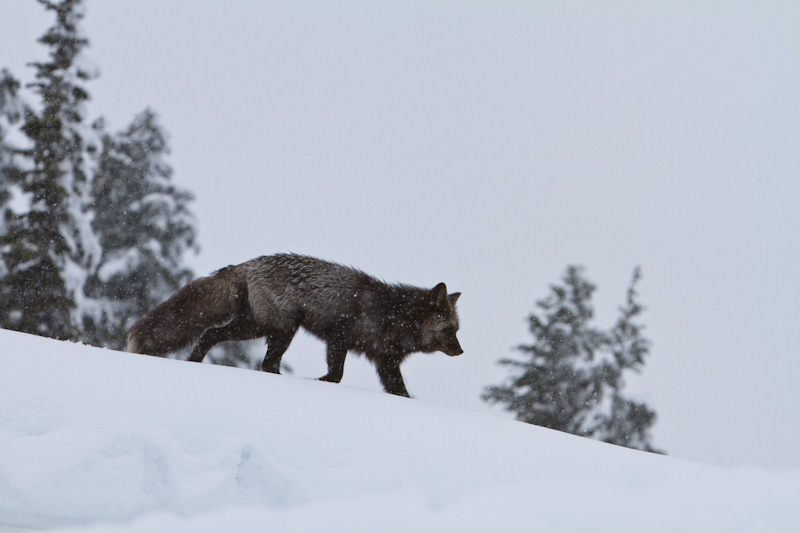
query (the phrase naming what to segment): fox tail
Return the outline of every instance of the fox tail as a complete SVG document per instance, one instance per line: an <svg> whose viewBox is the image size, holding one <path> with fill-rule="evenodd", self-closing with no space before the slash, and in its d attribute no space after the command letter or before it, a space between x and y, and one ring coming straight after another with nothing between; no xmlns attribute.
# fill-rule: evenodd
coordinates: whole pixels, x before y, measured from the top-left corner
<svg viewBox="0 0 800 533"><path fill-rule="evenodd" d="M206 329L223 326L233 320L242 295L246 299L246 283L238 280L235 269L230 267L216 272L208 277L198 279L188 284L133 325L127 335L127 352L160 356L186 348L196 342Z"/></svg>

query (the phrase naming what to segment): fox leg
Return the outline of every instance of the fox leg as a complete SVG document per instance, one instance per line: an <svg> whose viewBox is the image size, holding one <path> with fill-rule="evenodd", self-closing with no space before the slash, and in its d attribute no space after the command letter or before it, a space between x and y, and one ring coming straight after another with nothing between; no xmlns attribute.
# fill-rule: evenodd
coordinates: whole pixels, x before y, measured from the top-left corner
<svg viewBox="0 0 800 533"><path fill-rule="evenodd" d="M280 367L282 357L292 340L299 326L297 325L290 330L276 332L272 332L267 335L267 340L268 348L264 359L262 363L262 370L271 373L280 374Z"/></svg>
<svg viewBox="0 0 800 533"><path fill-rule="evenodd" d="M188 360L195 362L202 362L208 351L220 342L251 340L265 336L265 332L252 321L248 318L238 317L225 326L209 329L205 331L189 356Z"/></svg>
<svg viewBox="0 0 800 533"><path fill-rule="evenodd" d="M406 397L410 397L409 393L407 392L399 366L399 362L389 361L390 362L381 361L376 364L378 376L386 392L392 394Z"/></svg>
<svg viewBox="0 0 800 533"><path fill-rule="evenodd" d="M347 352L347 348L341 344L336 342L329 342L327 348L327 357L328 373L318 380L339 383L343 376L344 366Z"/></svg>
<svg viewBox="0 0 800 533"><path fill-rule="evenodd" d="M205 331L189 356L188 361L197 362L202 362L209 350L215 345L228 339L222 337L220 330L225 328L214 328Z"/></svg>

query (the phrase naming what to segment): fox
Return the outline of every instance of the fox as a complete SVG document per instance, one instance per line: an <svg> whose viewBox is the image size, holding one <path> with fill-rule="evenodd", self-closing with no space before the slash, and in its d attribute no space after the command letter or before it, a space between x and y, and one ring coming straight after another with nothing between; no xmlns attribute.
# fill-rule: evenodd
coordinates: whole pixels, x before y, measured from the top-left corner
<svg viewBox="0 0 800 533"><path fill-rule="evenodd" d="M221 342L265 338L267 347L261 370L280 375L281 360L298 329L302 328L326 344L327 373L318 380L337 383L342 380L347 352L363 355L374 365L385 392L410 398L399 367L410 354L442 352L450 357L464 353L456 335L459 329L459 318L455 307L461 292L449 294L443 282L430 289L401 284L390 284L354 268L309 256L288 253L262 256L240 264L225 267L189 283L134 324L127 334L127 352L161 356L193 346L188 361L201 362L212 347Z"/></svg>

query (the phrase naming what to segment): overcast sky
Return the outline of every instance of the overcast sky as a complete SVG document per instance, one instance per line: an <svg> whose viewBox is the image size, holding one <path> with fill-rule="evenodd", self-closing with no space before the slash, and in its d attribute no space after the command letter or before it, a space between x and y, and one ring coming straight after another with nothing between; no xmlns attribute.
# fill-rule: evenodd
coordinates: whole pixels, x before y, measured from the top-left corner
<svg viewBox="0 0 800 533"><path fill-rule="evenodd" d="M191 261L198 275L263 254L295 250L352 265L387 280L429 286L445 280L451 292L460 291L462 357L416 354L404 366L407 388L419 401L498 414L478 400L483 387L505 378L495 360L514 355L513 346L531 341L525 318L569 264L581 264L598 288L595 303L600 326L613 323L635 265L642 266L641 301L649 308L643 317L653 347L642 376L628 380L629 392L658 411L653 443L671 455L723 465L800 466L800 386L800 298L798 229L800 220L800 3L691 1L531 2L285 2L166 0L89 2L84 25L101 78L89 83L91 119L103 114L112 130L122 129L144 107L154 108L170 136L175 181L195 192L201 254ZM4 0L0 5L0 63L25 81L33 79L26 62L43 58L46 50L36 42L52 21L36 1ZM301 376L316 377L325 373L324 346L307 337L297 339L284 358ZM347 363L343 385L381 390L370 364L353 356Z"/></svg>

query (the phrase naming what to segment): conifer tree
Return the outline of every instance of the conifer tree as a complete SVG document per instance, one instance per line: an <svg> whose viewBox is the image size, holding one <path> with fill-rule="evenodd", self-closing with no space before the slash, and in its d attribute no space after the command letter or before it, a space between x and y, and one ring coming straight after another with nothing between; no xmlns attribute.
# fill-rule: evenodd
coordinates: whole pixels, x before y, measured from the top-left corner
<svg viewBox="0 0 800 533"><path fill-rule="evenodd" d="M639 304L636 286L641 277L641 272L638 267L634 272L633 278L629 287L625 305L620 308L620 317L610 332L608 341L610 350L613 355L613 372L608 372L608 387L611 394L609 411L599 422L594 431L594 438L618 445L649 451L657 451L650 444L649 430L655 421L656 413L645 404L624 398L621 393L624 384L622 377L624 370L640 373L650 349L650 342L643 335L644 326L636 321L645 308Z"/></svg>
<svg viewBox="0 0 800 533"><path fill-rule="evenodd" d="M172 170L164 159L168 151L167 139L153 112L149 109L137 115L129 126L117 135L104 135L96 173L91 190L93 217L92 227L99 240L102 251L101 258L87 283L86 292L96 303L94 315L85 317L86 342L119 349L125 346L125 333L132 323L191 279L193 274L183 265L182 256L188 250L196 248L194 222L187 206L192 197L190 193L175 186L171 180Z"/></svg>
<svg viewBox="0 0 800 533"><path fill-rule="evenodd" d="M55 12L56 22L38 41L50 48L49 61L33 63L36 73L36 81L30 85L41 100L41 112L27 111L22 129L31 144L20 153L29 159L30 165L20 175L20 187L30 200L29 211L8 217L5 232L0 238L3 262L7 271L0 282L0 299L4 300L1 326L60 339L76 338L76 300L82 299L82 283L85 266L91 262L97 250L84 216L85 193L88 180L85 151L91 149L91 141L84 138L84 103L89 97L82 84L92 73L75 61L88 41L79 34L78 24L83 15L81 0L64 0L58 3L40 0L47 10Z"/></svg>
<svg viewBox="0 0 800 533"><path fill-rule="evenodd" d="M228 342L219 344L210 350L205 359L207 361L212 364L259 370L264 356L264 342L260 340L252 340L250 341ZM293 372L290 367L283 362L281 364L281 372L285 374Z"/></svg>
<svg viewBox="0 0 800 533"><path fill-rule="evenodd" d="M20 84L7 69L0 69L0 236L5 235L7 231L7 221L13 214L10 204L14 182L19 182L19 172L14 163L15 149L7 138L12 129L22 118L22 106L18 93ZM0 299L0 326L9 321L11 309L6 301ZM3 245L0 239L0 278L4 278L8 270L3 259Z"/></svg>
<svg viewBox="0 0 800 533"><path fill-rule="evenodd" d="M82 0L38 0L47 10L55 13L56 22L38 41L49 48L49 61L33 63L37 79L28 86L40 100L34 108L22 107L17 98L19 83L4 70L0 76L0 167L3 171L0 198L0 327L62 339L78 339L88 343L117 348L124 347L126 327L192 277L181 261L184 251L196 248L194 222L187 207L192 195L171 183L171 169L164 160L168 150L166 138L152 111L146 110L118 135L106 134L102 118L89 125L86 114L89 95L83 85L97 74L82 52L88 43L78 27L84 13ZM23 117L20 136L26 137L25 146L11 147L3 137ZM7 208L12 187L17 198L15 213Z"/></svg>
<svg viewBox="0 0 800 533"><path fill-rule="evenodd" d="M17 151L7 138L12 129L21 121L24 113L24 106L18 94L20 86L19 81L6 69L0 69L0 235L4 234L7 216L10 216L9 207L12 185L20 180L19 172L14 163L14 157ZM0 276L5 271L0 257Z"/></svg>
<svg viewBox="0 0 800 533"><path fill-rule="evenodd" d="M484 401L502 404L521 421L607 442L653 452L648 432L656 414L643 404L625 399L620 392L624 385L623 374L626 370L639 371L649 350L649 343L642 335L642 326L634 321L643 309L637 302L635 286L641 276L637 268L628 292L628 299L616 324L608 332L592 327L594 311L590 301L596 286L585 280L579 267L569 265L563 278L563 285L552 285L550 296L536 303L540 314L533 313L529 318L533 344L519 346L518 350L527 356L524 360L504 359L499 363L512 368L512 374L505 384L488 387L483 396Z"/></svg>

